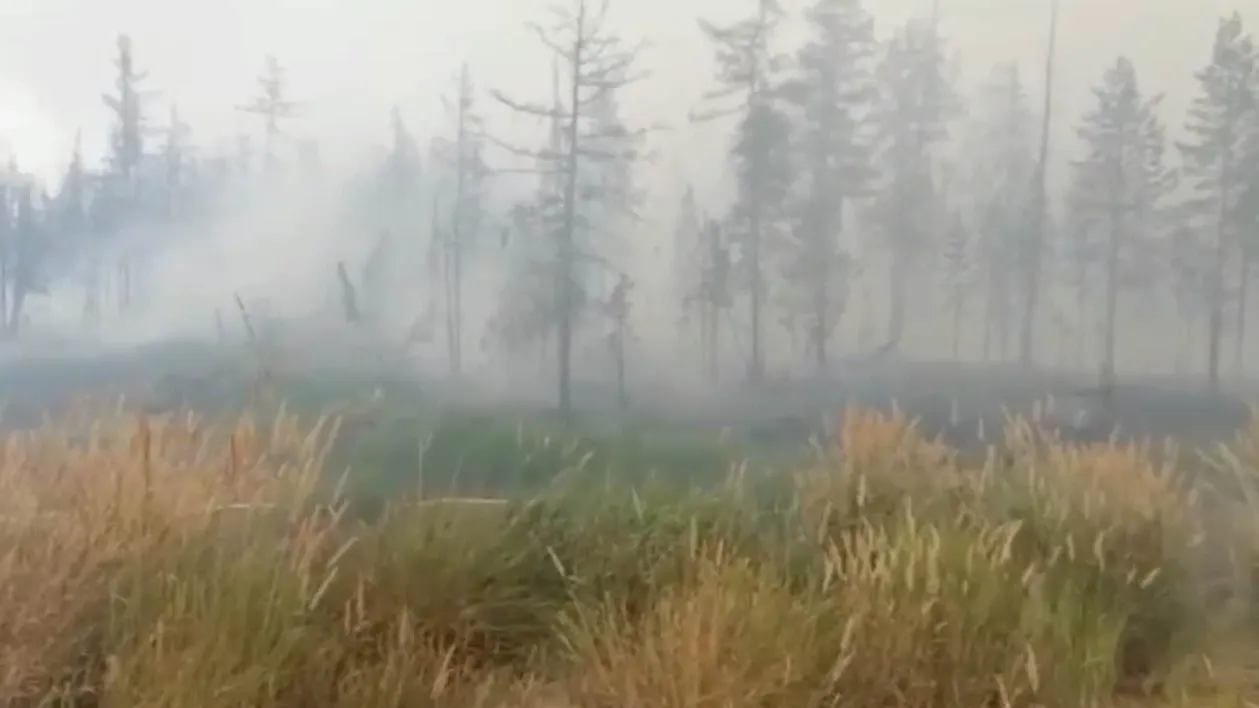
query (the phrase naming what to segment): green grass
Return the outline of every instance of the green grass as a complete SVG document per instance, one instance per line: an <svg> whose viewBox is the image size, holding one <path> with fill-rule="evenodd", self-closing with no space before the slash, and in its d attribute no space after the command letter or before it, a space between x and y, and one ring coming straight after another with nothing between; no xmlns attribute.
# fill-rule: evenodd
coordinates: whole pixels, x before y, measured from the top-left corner
<svg viewBox="0 0 1259 708"><path fill-rule="evenodd" d="M530 407L485 409L448 407L414 381L373 377L276 377L270 404L248 394L244 386L189 387L181 390L177 400L217 419L232 420L248 408L264 421L280 409L312 418L327 412L344 418L327 465L329 483L337 483L348 469L350 486L343 491L352 502L356 515L375 516L389 499L419 492L432 495L531 495L552 487L557 479L574 476L633 484L647 482L675 493L720 483L738 466L753 474L798 460L808 452L800 442L762 441L747 433L636 420L622 425L613 420L584 420L574 425L563 425L556 416Z"/></svg>

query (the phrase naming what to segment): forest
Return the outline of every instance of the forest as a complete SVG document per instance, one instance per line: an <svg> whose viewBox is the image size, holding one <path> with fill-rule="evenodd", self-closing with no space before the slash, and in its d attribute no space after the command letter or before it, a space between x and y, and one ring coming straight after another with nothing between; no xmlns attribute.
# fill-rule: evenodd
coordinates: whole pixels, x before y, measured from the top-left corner
<svg viewBox="0 0 1259 708"><path fill-rule="evenodd" d="M240 328L254 339L271 324L329 322L456 375L510 365L551 383L563 411L572 408L574 375L615 377L620 397L649 371L669 369L676 380L755 383L785 376L834 376L846 368L899 355L916 328L929 329L936 357L1088 372L1105 386L1121 372L1127 332L1156 320L1156 349L1156 368L1218 388L1222 378L1245 375L1253 268L1259 254L1259 54L1239 12L1220 18L1211 53L1192 72L1198 92L1186 116L1164 110L1158 82L1122 55L1097 71L1092 109L1076 117L1054 109L1057 7L1045 15L1047 50L1041 66L996 65L978 88L961 84L958 55L940 29L938 13L883 28L861 0L817 0L795 15L770 0L755 0L737 23L699 22L696 33L713 48L714 86L695 99L689 126L629 125L621 118L624 88L653 79L638 68L645 46L617 35L606 20L608 2L575 2L528 28L554 57L551 96L479 89L466 64L443 97L449 130L416 136L399 110L381 118L388 144L374 162L343 171L324 164L319 143L291 136L286 126L304 107L290 94L282 58L266 57L253 95L236 108L252 122L231 148L200 146L179 113L145 77L144 48L117 37L114 84L102 97L111 116L108 159L92 165L76 149L59 181L46 185L11 162L0 190L0 309L6 338L21 339L43 331L105 339L167 304L172 245L212 239L252 205L339 195L328 210L343 246L338 253L294 258L324 294L317 303L271 304L232 283L201 311L180 311L184 334L224 339ZM638 176L653 132L698 128L729 130L729 203L704 203L688 188L667 211L646 203ZM539 125L537 143L494 135L483 118L490 112L511 113ZM1077 140L1052 145L1055 122L1071 122ZM265 227L300 232L303 222L273 218ZM780 29L789 22L805 28L793 44ZM1066 174L1049 174L1067 156Z"/></svg>
<svg viewBox="0 0 1259 708"><path fill-rule="evenodd" d="M1228 707L1259 702L1259 430L1250 414L1259 244L1259 49L1239 10L1220 17L1199 64L1167 77L1119 55L1094 68L1087 111L1064 110L1062 71L1086 37L1061 34L1060 0L1044 0L1043 53L1035 64L969 67L977 50L951 41L938 0L901 26L859 0L740 0L742 20L683 22L711 53L712 82L687 100L684 125L635 121L638 89L668 81L646 70L651 38L621 36L609 0L567 0L522 30L552 61L537 93L464 64L448 81L436 129L401 106L379 116L379 150L347 149L351 136L304 133L302 117L326 109L297 90L292 56L260 57L256 87L241 86L234 140L205 135L149 75L148 43L114 37L113 85L100 87L108 124L87 123L57 173L14 158L0 176L0 605L0 703L13 706L268 708L933 708ZM728 152L660 193L661 135L721 136ZM1169 85L1194 88L1187 112L1169 107ZM110 137L103 161L89 154L90 130Z"/></svg>

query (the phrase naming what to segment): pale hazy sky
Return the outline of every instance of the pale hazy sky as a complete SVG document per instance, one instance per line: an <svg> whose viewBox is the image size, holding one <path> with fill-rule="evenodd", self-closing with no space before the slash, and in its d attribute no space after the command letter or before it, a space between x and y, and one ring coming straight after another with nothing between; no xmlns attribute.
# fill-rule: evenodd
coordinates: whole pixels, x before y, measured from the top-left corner
<svg viewBox="0 0 1259 708"><path fill-rule="evenodd" d="M525 97L544 90L548 81L544 53L520 23L553 3L541 0L0 0L0 132L29 163L60 162L56 155L79 127L90 151L103 145L106 114L99 95L110 86L115 35L131 33L139 65L150 73L149 87L162 91L162 104L176 103L203 139L235 133L243 118L232 107L249 99L265 55L274 53L290 73L293 98L308 101L307 115L293 124L293 132L321 139L336 135L351 141L383 138L390 106L397 102L420 131L440 114L434 93L445 88L461 59L470 59L481 86L514 87ZM1064 114L1078 115L1103 65L1122 52L1134 57L1145 81L1169 92L1169 122L1175 123L1192 87L1189 76L1206 58L1218 15L1240 8L1259 26L1259 2L1248 0L1063 0L1059 80ZM642 61L657 74L634 91L633 115L679 126L660 138L666 166L696 173L695 158L721 147L724 136L708 128L699 135L683 120L697 93L708 85L712 61L695 25L695 17L741 13L748 0L618 0L614 9L615 23L630 37L644 37L652 43ZM969 79L985 74L990 63L1013 59L1024 61L1032 91L1038 89L1047 0L940 0L947 33L961 53ZM912 14L925 12L931 0L871 0L882 31ZM1061 121L1062 135L1069 135L1069 123ZM783 0L790 9L804 0ZM486 102L490 113L503 110Z"/></svg>

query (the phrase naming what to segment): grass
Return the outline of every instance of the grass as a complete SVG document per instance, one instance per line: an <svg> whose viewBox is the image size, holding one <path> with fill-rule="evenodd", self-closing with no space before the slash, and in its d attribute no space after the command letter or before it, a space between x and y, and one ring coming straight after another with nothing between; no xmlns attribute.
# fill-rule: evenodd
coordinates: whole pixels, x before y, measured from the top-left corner
<svg viewBox="0 0 1259 708"><path fill-rule="evenodd" d="M1155 460L1187 459L1136 446L1068 448L1022 426L1011 426L1009 447L981 461L962 460L897 417L849 414L831 449L777 474L735 469L721 481L681 490L640 475L629 484L576 461L549 483L506 501L401 497L364 520L326 493L338 421L302 423L288 416L216 427L186 415L144 419L119 411L91 421L68 420L7 440L0 462L0 694L7 705L166 707L333 706L588 708L1062 706L1242 706L1251 694L1259 626L1249 586L1259 543L1255 495L1259 447L1250 436L1200 462L1211 484Z"/></svg>

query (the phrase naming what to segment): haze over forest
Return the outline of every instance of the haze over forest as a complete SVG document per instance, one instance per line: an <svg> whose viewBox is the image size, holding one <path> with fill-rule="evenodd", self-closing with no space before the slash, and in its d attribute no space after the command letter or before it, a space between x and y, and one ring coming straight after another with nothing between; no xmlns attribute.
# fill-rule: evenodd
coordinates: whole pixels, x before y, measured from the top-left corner
<svg viewBox="0 0 1259 708"><path fill-rule="evenodd" d="M417 362L429 369L551 371L560 314L539 318L537 304L558 280L538 279L539 267L570 272L574 368L605 373L621 358L633 377L684 380L818 370L881 348L914 358L1008 361L1088 371L1171 372L1207 379L1214 312L1219 371L1227 378L1259 354L1259 328L1247 266L1259 234L1259 107L1223 116L1238 132L1225 218L1212 208L1213 153L1193 173L1176 141L1196 141L1185 128L1222 21L1237 12L1243 36L1259 29L1259 12L1247 2L1173 0L1059 0L1044 210L1035 197L1051 0L867 0L878 43L870 62L847 63L840 73L851 87L868 80L871 98L839 101L859 122L858 132L812 130L804 115L821 103L795 57L818 33L802 16L811 6L856 10L856 0L787 0L771 45L787 60L761 84L798 86L760 101L705 99L718 86L715 43L696 20L721 28L757 16L758 2L613 1L602 33L621 37L644 78L583 105L576 191L565 194L570 145L560 136L549 154L547 120L555 82L564 106L571 78L526 23L554 24L549 2L472 0L451 4L324 0L187 3L5 0L0 6L0 139L14 158L5 193L5 325L10 337L65 336L128 342L179 336L211 336L238 326L235 299L279 318L344 322L392 342L415 338ZM1108 70L1111 95L1132 109L1093 120L1095 134L1109 120L1127 140L1113 166L1104 134L1090 147L1079 136ZM454 158L458 80L465 61L484 135L469 130L462 159ZM257 111L270 57L283 78L279 106L294 103L270 139ZM118 83L122 36L134 60L143 129L136 131ZM730 148L751 104L766 107L750 149L732 158ZM761 250L760 337L753 336L749 255L754 240ZM1116 243L1114 333L1107 337L1108 245ZM818 168L816 144L848 140L859 147ZM1259 69L1251 69L1244 95L1259 96ZM698 123L695 115L727 107L732 114ZM577 201L575 225L563 220L565 200ZM893 304L898 292L906 304L899 324ZM888 54L897 33L907 42Z"/></svg>

